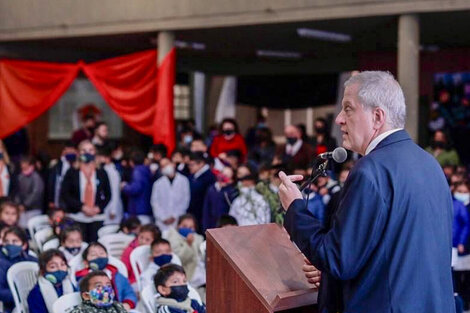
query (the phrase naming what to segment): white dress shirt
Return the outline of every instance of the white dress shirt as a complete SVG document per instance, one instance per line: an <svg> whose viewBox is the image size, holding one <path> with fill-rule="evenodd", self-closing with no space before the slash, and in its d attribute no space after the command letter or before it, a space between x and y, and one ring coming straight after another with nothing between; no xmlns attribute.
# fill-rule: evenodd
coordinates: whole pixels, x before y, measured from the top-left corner
<svg viewBox="0 0 470 313"><path fill-rule="evenodd" d="M378 136L373 140L371 142L368 146L366 150L365 155L367 155L374 149L375 149L378 144L387 137L392 134L398 131L404 129L402 128L398 128L387 131L383 133Z"/></svg>

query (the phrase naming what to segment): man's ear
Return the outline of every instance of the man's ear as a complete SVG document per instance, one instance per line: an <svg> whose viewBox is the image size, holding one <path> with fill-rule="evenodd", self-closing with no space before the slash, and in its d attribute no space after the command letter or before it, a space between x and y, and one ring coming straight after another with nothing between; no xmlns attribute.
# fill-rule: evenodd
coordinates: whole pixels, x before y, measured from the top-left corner
<svg viewBox="0 0 470 313"><path fill-rule="evenodd" d="M170 288L169 287L165 287L160 285L157 287L157 291L163 296L166 296L170 294L171 290ZM168 290L169 288L170 290Z"/></svg>
<svg viewBox="0 0 470 313"><path fill-rule="evenodd" d="M381 129L382 127L386 122L386 115L385 111L381 108L379 107L377 107L373 109L374 128L375 129Z"/></svg>
<svg viewBox="0 0 470 313"><path fill-rule="evenodd" d="M85 300L90 300L90 297L88 292L82 292L81 295L82 299Z"/></svg>

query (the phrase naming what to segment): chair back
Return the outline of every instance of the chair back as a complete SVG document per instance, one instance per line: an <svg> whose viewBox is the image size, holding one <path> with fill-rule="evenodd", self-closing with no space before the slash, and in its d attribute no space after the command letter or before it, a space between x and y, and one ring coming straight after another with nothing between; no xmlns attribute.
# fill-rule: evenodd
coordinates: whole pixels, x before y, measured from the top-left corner
<svg viewBox="0 0 470 313"><path fill-rule="evenodd" d="M115 257L119 259L121 258L122 254L125 249L135 237L131 235L127 235L122 233L116 234L110 234L99 238L98 241L105 246L108 251L108 254Z"/></svg>
<svg viewBox="0 0 470 313"><path fill-rule="evenodd" d="M101 227L97 232L98 238L100 238L106 235L112 234L116 234L118 231L120 226L118 224L115 224L111 225L106 225Z"/></svg>
<svg viewBox="0 0 470 313"><path fill-rule="evenodd" d="M150 256L151 252L150 245L143 245L138 247L137 247L131 252L130 257L130 264L138 285L138 290L142 290L141 282L139 278L142 272L145 271L149 264L150 260Z"/></svg>
<svg viewBox="0 0 470 313"><path fill-rule="evenodd" d="M42 251L46 251L52 249L57 249L59 246L60 245L59 240L58 238L54 238L44 243L42 247Z"/></svg>
<svg viewBox="0 0 470 313"><path fill-rule="evenodd" d="M49 219L47 215L39 215L32 217L28 220L27 225L29 233L31 238L34 238L34 234L39 230L48 227L50 227L49 223Z"/></svg>
<svg viewBox="0 0 470 313"><path fill-rule="evenodd" d="M73 310L76 306L80 305L82 301L81 297L80 292L74 292L72 293L66 294L60 297L54 302L52 307L53 313L67 313Z"/></svg>
<svg viewBox="0 0 470 313"><path fill-rule="evenodd" d="M47 240L49 238L53 235L53 229L50 227L46 228L44 228L38 231L34 234L34 239L36 244L39 251L39 252L43 252L43 246L44 244Z"/></svg>
<svg viewBox="0 0 470 313"><path fill-rule="evenodd" d="M14 264L10 267L7 273L7 280L10 291L11 290L14 300L16 313L29 313L29 310L27 300L28 295L37 282L39 267L36 262L25 261Z"/></svg>

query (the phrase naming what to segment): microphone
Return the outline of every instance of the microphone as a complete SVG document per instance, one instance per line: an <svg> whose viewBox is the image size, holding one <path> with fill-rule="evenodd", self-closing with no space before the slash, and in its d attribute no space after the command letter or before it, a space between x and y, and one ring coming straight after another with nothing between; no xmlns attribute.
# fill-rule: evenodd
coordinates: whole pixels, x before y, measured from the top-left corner
<svg viewBox="0 0 470 313"><path fill-rule="evenodd" d="M342 163L346 160L347 156L347 152L343 147L339 147L330 152L326 152L318 155L318 158L326 160L331 159L338 163Z"/></svg>

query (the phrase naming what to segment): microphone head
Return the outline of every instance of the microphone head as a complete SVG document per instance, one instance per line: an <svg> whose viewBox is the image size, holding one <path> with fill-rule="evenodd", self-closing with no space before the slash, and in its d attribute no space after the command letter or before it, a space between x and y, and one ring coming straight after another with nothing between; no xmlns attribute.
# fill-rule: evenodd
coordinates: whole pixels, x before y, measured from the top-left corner
<svg viewBox="0 0 470 313"><path fill-rule="evenodd" d="M335 162L339 163L343 163L347 158L347 151L343 147L339 147L335 149L334 149L332 153L332 157Z"/></svg>

